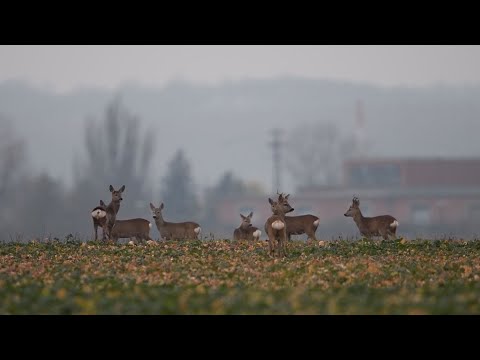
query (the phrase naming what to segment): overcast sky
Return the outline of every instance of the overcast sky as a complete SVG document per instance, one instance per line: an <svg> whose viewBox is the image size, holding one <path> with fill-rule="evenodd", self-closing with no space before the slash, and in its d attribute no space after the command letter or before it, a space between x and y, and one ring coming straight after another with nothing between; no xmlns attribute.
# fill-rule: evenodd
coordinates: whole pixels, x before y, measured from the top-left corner
<svg viewBox="0 0 480 360"><path fill-rule="evenodd" d="M246 46L178 46L168 45L146 46L108 46L102 45L88 46L64 45L50 46L35 45L31 46L0 46L0 81L20 79L37 86L49 88L53 91L62 92L85 86L98 86L112 89L125 83L132 82L153 86L163 86L171 80L180 79L202 84L213 84L228 80L237 80L245 77L260 78L282 75L294 75L315 78L336 79L387 86L405 85L410 86L422 86L436 84L480 84L480 46L388 46L384 45L368 46L361 45L347 46L318 45L314 46L270 46L266 45Z"/></svg>

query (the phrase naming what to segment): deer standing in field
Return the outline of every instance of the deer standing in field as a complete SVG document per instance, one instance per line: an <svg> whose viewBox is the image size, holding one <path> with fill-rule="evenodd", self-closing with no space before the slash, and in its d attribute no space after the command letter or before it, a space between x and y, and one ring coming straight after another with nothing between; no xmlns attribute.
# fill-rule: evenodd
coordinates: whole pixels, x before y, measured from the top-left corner
<svg viewBox="0 0 480 360"><path fill-rule="evenodd" d="M307 234L308 238L307 240L311 240L316 241L315 233L318 227L319 223L319 217L309 214L305 215L293 216L285 216L286 223L287 227L287 237L289 241L292 235L298 235ZM288 200L289 194L284 197Z"/></svg>
<svg viewBox="0 0 480 360"><path fill-rule="evenodd" d="M356 224L361 234L362 235L368 238L375 236L382 236L386 240L391 236L396 236L396 230L399 224L397 220L392 216L388 215L384 215L373 217L365 217L363 216L359 207L360 203L358 197L354 197L351 205L347 211L344 216L348 217L352 217Z"/></svg>
<svg viewBox="0 0 480 360"><path fill-rule="evenodd" d="M92 215L93 223L95 234L95 241L99 240L98 239L98 227L100 226L102 229L103 234L102 235L104 241L106 238L106 228L107 214L106 207L105 203L101 200L100 199L100 204L92 210L91 215Z"/></svg>
<svg viewBox="0 0 480 360"><path fill-rule="evenodd" d="M107 214L107 220L106 224L108 238L116 221L116 216L118 212L120 207L120 203L123 199L122 194L125 189L125 184L119 190L115 190L111 184L109 187L109 189L112 194L112 199L106 208Z"/></svg>
<svg viewBox="0 0 480 360"><path fill-rule="evenodd" d="M159 208L157 208L150 202L150 207L153 213L153 217L160 234L160 237L166 240L179 239L198 239L198 237L201 232L201 228L199 224L195 222L182 222L178 223L170 222L165 221L162 214L162 210L164 209L164 205L162 202Z"/></svg>
<svg viewBox="0 0 480 360"><path fill-rule="evenodd" d="M101 226L103 230L103 240L107 239L115 222L117 213L118 213L120 206L120 201L123 200L122 194L125 189L125 184L119 190L115 190L111 184L109 187L109 189L112 195L112 201L107 205L100 199L100 205L93 209L91 214L92 216L95 233L95 241L98 237L97 234L98 226Z"/></svg>
<svg viewBox="0 0 480 360"><path fill-rule="evenodd" d="M141 218L133 218L135 219L121 220L116 220L112 228L110 235L110 239L116 244L119 238L134 238L145 242L151 240L150 236L151 222L145 219Z"/></svg>
<svg viewBox="0 0 480 360"><path fill-rule="evenodd" d="M290 205L287 198L288 196L284 197L283 194L280 194L277 201L273 201L270 197L268 200L270 204L273 215L268 218L265 224L265 230L268 236L269 248L269 253L272 257L276 252L281 256L286 256L287 227L285 218L285 214L294 210Z"/></svg>
<svg viewBox="0 0 480 360"><path fill-rule="evenodd" d="M235 229L233 234L234 240L239 240L244 239L249 240L258 241L261 235L261 231L256 227L252 226L251 221L252 215L253 217L253 212L249 212L251 213L247 216L240 214L241 219L242 217L242 222L239 227Z"/></svg>

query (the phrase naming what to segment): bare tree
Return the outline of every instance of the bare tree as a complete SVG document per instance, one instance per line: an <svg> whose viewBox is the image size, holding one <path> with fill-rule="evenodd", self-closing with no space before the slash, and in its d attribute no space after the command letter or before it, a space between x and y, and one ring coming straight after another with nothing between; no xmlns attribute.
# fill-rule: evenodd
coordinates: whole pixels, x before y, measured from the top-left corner
<svg viewBox="0 0 480 360"><path fill-rule="evenodd" d="M4 200L7 193L19 180L24 174L26 159L26 149L24 141L15 135L11 122L0 115L0 201Z"/></svg>
<svg viewBox="0 0 480 360"><path fill-rule="evenodd" d="M85 142L87 154L87 159L83 171L87 176L94 175L97 182L105 184L120 182L125 183L126 187L131 189L135 188L144 189L147 183L150 163L153 155L153 131L147 131L142 138L140 131L140 121L138 117L132 114L122 106L120 99L116 97L107 107L104 121L98 122L91 119L87 123L85 137ZM119 179L127 178L124 181Z"/></svg>
<svg viewBox="0 0 480 360"><path fill-rule="evenodd" d="M125 185L126 189L124 196L125 200L122 204L119 216L120 219L139 216L140 211L148 215L148 206L151 196L149 176L151 162L154 150L154 131L141 132L141 122L139 118L128 111L122 104L121 99L117 97L107 105L104 118L98 122L95 118L87 119L85 131L85 142L86 158L82 161L77 158L74 162L74 188L70 196L70 202L77 204L71 211L79 214L70 216L72 228L82 231L88 231L91 227L91 220L88 215L91 208L97 205L100 199L106 200L109 196L109 184L116 186Z"/></svg>
<svg viewBox="0 0 480 360"><path fill-rule="evenodd" d="M5 224L7 229L3 230L8 234L10 238L19 236L20 240L29 240L33 237L39 238L52 237L64 238L71 231L65 218L65 211L68 204L64 202L63 186L60 182L52 178L46 173L23 179L19 182L15 192L15 200L10 202Z"/></svg>
<svg viewBox="0 0 480 360"><path fill-rule="evenodd" d="M7 233L11 233L12 225L16 220L17 216L14 210L18 192L22 190L20 184L26 179L26 149L25 142L16 135L11 122L4 117L0 115L0 236L6 236Z"/></svg>
<svg viewBox="0 0 480 360"><path fill-rule="evenodd" d="M160 194L160 199L154 200L166 203L165 206L168 209L166 217L175 221L179 221L185 218L193 218L199 211L199 205L196 197L191 170L191 166L185 155L184 150L178 149L168 164L168 171L162 180L162 190Z"/></svg>

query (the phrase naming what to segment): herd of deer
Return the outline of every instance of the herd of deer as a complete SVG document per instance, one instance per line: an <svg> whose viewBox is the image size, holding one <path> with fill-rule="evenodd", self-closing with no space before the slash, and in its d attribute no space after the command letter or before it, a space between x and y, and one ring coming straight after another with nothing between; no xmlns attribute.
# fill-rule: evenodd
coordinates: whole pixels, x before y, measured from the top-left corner
<svg viewBox="0 0 480 360"><path fill-rule="evenodd" d="M269 251L270 255L286 256L286 244L292 235L299 235L306 234L309 240L316 240L315 233L319 224L319 217L312 215L286 216L287 213L294 211L288 201L289 195L281 193L276 201L268 198L271 208L272 214L265 223L264 228L268 237ZM98 226L103 229L103 241L109 239L116 243L119 238L133 238L144 241L152 240L150 236L151 222L142 218L137 218L125 220L116 220L122 198L122 194L125 189L124 184L119 190L115 190L111 184L109 188L112 196L111 202L107 205L101 200L99 206L95 207L91 213L95 232L95 240L98 239ZM373 217L364 217L359 207L360 203L358 197L354 197L351 205L343 216L352 217L362 235L368 237L381 236L385 239L395 235L398 225L398 221L390 215L384 215ZM162 213L164 206L162 202L158 208L150 202L150 207L153 213L153 217L161 238L166 240L181 239L198 239L202 229L199 224L191 221L178 223L164 221ZM243 239L258 241L262 232L256 227L252 226L251 222L253 211L247 216L240 214L242 221L241 225L234 230L233 237L236 241Z"/></svg>
<svg viewBox="0 0 480 360"><path fill-rule="evenodd" d="M107 205L100 199L100 205L94 208L91 213L95 232L95 240L98 240L98 227L100 226L103 230L103 240L109 239L114 242L117 242L119 238L134 238L138 240L148 241L151 240L150 236L151 222L142 218L137 218L125 220L117 220L116 217L120 207L120 203L123 199L122 194L125 189L125 184L119 190L115 190L111 184L109 188L112 195L112 201ZM188 222L176 223L168 222L163 219L162 212L164 206L163 202L158 209L150 202L150 207L153 213L154 220L161 237L167 240L176 239L197 239L201 231L200 224L193 222Z"/></svg>

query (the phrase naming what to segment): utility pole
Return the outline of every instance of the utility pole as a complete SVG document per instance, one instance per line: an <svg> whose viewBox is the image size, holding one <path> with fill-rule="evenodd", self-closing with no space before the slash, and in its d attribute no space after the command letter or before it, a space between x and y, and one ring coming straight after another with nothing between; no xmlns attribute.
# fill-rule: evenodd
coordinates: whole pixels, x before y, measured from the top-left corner
<svg viewBox="0 0 480 360"><path fill-rule="evenodd" d="M272 140L269 144L272 149L273 161L273 175L272 184L273 188L272 191L277 192L277 191L282 192L281 185L281 148L283 144L281 137L284 132L279 128L274 128L271 133L272 135Z"/></svg>

